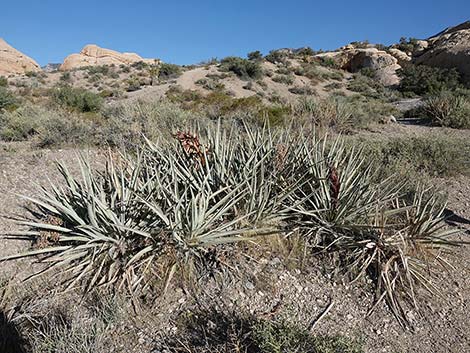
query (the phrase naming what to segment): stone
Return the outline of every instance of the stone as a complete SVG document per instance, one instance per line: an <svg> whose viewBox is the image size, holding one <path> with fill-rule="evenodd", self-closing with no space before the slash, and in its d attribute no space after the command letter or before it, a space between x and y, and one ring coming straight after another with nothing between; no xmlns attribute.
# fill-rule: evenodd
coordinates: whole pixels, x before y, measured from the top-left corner
<svg viewBox="0 0 470 353"><path fill-rule="evenodd" d="M446 69L455 68L462 74L463 78L467 83L470 82L470 20L457 26L449 28L432 37L427 40L428 46L423 50L421 54L417 55L412 61L416 64L422 64Z"/></svg>
<svg viewBox="0 0 470 353"><path fill-rule="evenodd" d="M109 49L102 48L93 44L85 46L79 54L72 54L65 58L64 62L60 67L60 71L66 71L88 66L113 65L118 66L122 64L126 65L130 65L137 62L144 62L150 64L161 61L154 59L145 59L134 53L122 53Z"/></svg>
<svg viewBox="0 0 470 353"><path fill-rule="evenodd" d="M40 66L31 58L22 53L11 46L4 40L0 37L0 76L5 76L13 74L23 74L27 72L36 72L41 71Z"/></svg>

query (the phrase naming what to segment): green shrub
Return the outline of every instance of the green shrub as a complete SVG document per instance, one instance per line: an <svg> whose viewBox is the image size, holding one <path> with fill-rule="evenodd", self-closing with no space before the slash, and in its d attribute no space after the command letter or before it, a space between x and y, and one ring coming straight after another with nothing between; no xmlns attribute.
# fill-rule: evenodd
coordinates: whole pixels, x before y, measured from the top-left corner
<svg viewBox="0 0 470 353"><path fill-rule="evenodd" d="M230 310L227 312L213 309L196 312L192 315L187 315L180 320L177 332L166 337L161 344L172 353L180 353L187 352L187 347L191 347L195 352L206 353L220 352L229 353L245 352L250 353L289 353L293 352L302 353L364 353L361 342L342 336L316 336L304 329L287 322L278 322L255 318L251 315L245 315Z"/></svg>
<svg viewBox="0 0 470 353"><path fill-rule="evenodd" d="M271 50L265 57L266 60L274 64L283 63L284 65L287 61L289 56L287 52L283 50Z"/></svg>
<svg viewBox="0 0 470 353"><path fill-rule="evenodd" d="M359 93L367 97L375 98L379 98L383 97L383 95L386 89L381 83L374 79L368 76L363 75L359 73L357 73L353 75L353 79L348 82L347 88L351 91Z"/></svg>
<svg viewBox="0 0 470 353"><path fill-rule="evenodd" d="M79 88L74 88L70 86L60 86L62 87L55 88L52 92L52 98L55 103L62 107L66 107L81 112L98 112L101 108L103 103L103 99L99 95L85 89Z"/></svg>
<svg viewBox="0 0 470 353"><path fill-rule="evenodd" d="M354 126L352 109L342 100L333 98L323 99L316 99L305 97L300 99L294 107L294 115L305 120L312 122L317 126L332 128L338 132L350 132Z"/></svg>
<svg viewBox="0 0 470 353"><path fill-rule="evenodd" d="M71 73L69 72L65 72L61 74L60 79L61 81L68 82L71 80Z"/></svg>
<svg viewBox="0 0 470 353"><path fill-rule="evenodd" d="M0 112L3 110L8 110L15 109L19 103L17 98L10 91L4 87L0 87Z"/></svg>
<svg viewBox="0 0 470 353"><path fill-rule="evenodd" d="M259 79L263 77L263 70L259 62L240 58L238 57L227 57L221 60L221 69L225 71L230 71L235 73L239 77L244 80L253 79Z"/></svg>
<svg viewBox="0 0 470 353"><path fill-rule="evenodd" d="M315 90L311 87L306 85L302 86L301 86L289 88L289 92L290 92L297 95L314 95L316 94Z"/></svg>
<svg viewBox="0 0 470 353"><path fill-rule="evenodd" d="M105 76L107 76L110 72L110 67L107 65L97 65L95 66L88 66L85 68L89 75L94 75L99 74Z"/></svg>
<svg viewBox="0 0 470 353"><path fill-rule="evenodd" d="M0 115L0 139L6 141L22 141L27 139L34 134L37 133L37 129L42 119L37 119L37 116L33 115L34 112L27 106L18 109L12 112L5 112Z"/></svg>
<svg viewBox="0 0 470 353"><path fill-rule="evenodd" d="M443 92L438 95L427 98L424 102L423 106L419 107L415 113L428 120L434 125L462 129L470 129L470 97L460 96L454 93L448 92Z"/></svg>
<svg viewBox="0 0 470 353"><path fill-rule="evenodd" d="M415 52L417 45L417 40L418 39L410 37L408 40L406 37L401 37L397 46L398 49L406 53L411 53Z"/></svg>
<svg viewBox="0 0 470 353"><path fill-rule="evenodd" d="M141 71L148 68L148 64L142 61L138 61L138 62L133 63L132 62L131 67L139 71ZM127 68L122 68L123 72L130 72L128 71L123 71Z"/></svg>
<svg viewBox="0 0 470 353"><path fill-rule="evenodd" d="M96 144L95 136L96 130L93 122L81 115L65 111L46 108L36 105L26 105L13 112L8 112L0 115L0 139L8 141L22 141L34 137L37 147L46 147L66 145Z"/></svg>
<svg viewBox="0 0 470 353"><path fill-rule="evenodd" d="M440 91L455 90L461 86L461 76L456 69L444 69L432 67L424 65L409 65L397 71L397 73L401 79L399 87L400 91L407 93L411 93L421 95L433 94Z"/></svg>
<svg viewBox="0 0 470 353"><path fill-rule="evenodd" d="M281 84L291 85L294 83L295 79L296 78L291 75L277 75L271 78L274 82L283 83Z"/></svg>
<svg viewBox="0 0 470 353"><path fill-rule="evenodd" d="M136 77L130 77L130 78L126 80L126 91L129 92L137 91L137 90L141 89L141 81Z"/></svg>
<svg viewBox="0 0 470 353"><path fill-rule="evenodd" d="M296 54L300 56L311 56L315 55L315 51L311 48L309 47L304 47L297 51Z"/></svg>
<svg viewBox="0 0 470 353"><path fill-rule="evenodd" d="M255 61L259 61L263 59L263 56L261 52L257 50L249 53L247 55L248 60Z"/></svg>
<svg viewBox="0 0 470 353"><path fill-rule="evenodd" d="M0 87L7 87L8 85L8 79L6 77L2 76L0 76Z"/></svg>
<svg viewBox="0 0 470 353"><path fill-rule="evenodd" d="M162 63L159 67L159 73L158 77L161 79L165 80L175 78L180 76L182 72L181 67L178 65L166 63Z"/></svg>
<svg viewBox="0 0 470 353"><path fill-rule="evenodd" d="M377 177L381 179L394 175L399 176L399 179L407 181L409 185L415 185L424 180L434 177L451 177L461 175L470 175L470 165L468 162L468 156L470 152L470 145L465 138L452 136L442 132L431 132L422 136L410 136L382 138L374 140L369 138L357 137L351 137L351 140L356 147L359 143L365 150L365 154L369 156L369 160L374 164L378 172Z"/></svg>

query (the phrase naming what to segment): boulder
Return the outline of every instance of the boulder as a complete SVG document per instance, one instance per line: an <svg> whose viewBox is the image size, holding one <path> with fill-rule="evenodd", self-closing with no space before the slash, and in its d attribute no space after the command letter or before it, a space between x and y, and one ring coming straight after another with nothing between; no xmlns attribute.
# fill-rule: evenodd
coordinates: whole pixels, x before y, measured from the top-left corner
<svg viewBox="0 0 470 353"><path fill-rule="evenodd" d="M0 76L4 76L12 74L24 74L25 72L36 71L41 71L40 67L34 60L17 50L11 46L4 40L0 38Z"/></svg>
<svg viewBox="0 0 470 353"><path fill-rule="evenodd" d="M377 79L382 83L387 86L395 85L399 83L399 79L396 73L397 70L401 68L396 58L387 52L374 48L355 48L345 47L345 49L333 52L330 52L319 54L316 57L322 60L330 59L334 61L338 67L351 72L357 72L365 68L369 68L374 71Z"/></svg>
<svg viewBox="0 0 470 353"><path fill-rule="evenodd" d="M388 48L388 53L392 55L393 57L397 59L399 65L403 67L404 66L411 62L412 59L411 56L410 56L404 52L396 48L390 48L389 50Z"/></svg>
<svg viewBox="0 0 470 353"><path fill-rule="evenodd" d="M120 64L129 65L138 62L154 63L156 59L145 59L134 53L122 53L112 50L102 48L96 45L90 44L92 45L87 45L77 54L72 54L65 58L64 62L60 67L60 71L66 71L88 66L113 65L122 65Z"/></svg>
<svg viewBox="0 0 470 353"><path fill-rule="evenodd" d="M462 75L466 82L470 82L470 20L457 26L449 28L427 40L428 46L421 54L416 56L413 61L417 64L422 64L442 68L456 68Z"/></svg>

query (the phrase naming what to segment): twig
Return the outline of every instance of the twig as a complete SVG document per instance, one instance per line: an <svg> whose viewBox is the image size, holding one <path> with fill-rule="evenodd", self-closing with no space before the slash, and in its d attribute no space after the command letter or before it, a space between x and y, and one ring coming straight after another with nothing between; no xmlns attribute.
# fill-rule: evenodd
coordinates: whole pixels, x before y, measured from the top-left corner
<svg viewBox="0 0 470 353"><path fill-rule="evenodd" d="M317 324L326 316L333 306L334 304L334 300L332 299L330 299L330 303L324 311L314 320L310 323L309 328L310 331L313 331Z"/></svg>

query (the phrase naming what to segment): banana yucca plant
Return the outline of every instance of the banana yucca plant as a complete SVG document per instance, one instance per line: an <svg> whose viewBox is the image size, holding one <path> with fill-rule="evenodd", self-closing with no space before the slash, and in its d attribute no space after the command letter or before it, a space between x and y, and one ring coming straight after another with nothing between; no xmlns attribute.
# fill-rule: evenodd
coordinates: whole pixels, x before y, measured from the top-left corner
<svg viewBox="0 0 470 353"><path fill-rule="evenodd" d="M31 251L1 259L8 260L36 255L45 266L39 274L60 270L65 272L68 286L85 285L86 291L98 286L112 285L125 288L133 292L146 289L152 281L159 278L161 263L171 264L170 274L181 265L196 263L198 270L207 267L208 255L213 254L224 244L248 240L273 234L290 234L295 230L317 249L340 254L341 264L358 278L366 274L373 279L376 287L376 302L386 301L400 322L406 324L402 300L409 300L416 306L415 286L421 285L431 291L436 291L428 275L431 263L447 264L442 255L453 243L448 240L449 232L443 228L442 211L435 198L427 198L425 191L418 193L412 205L402 205L398 200L401 187L390 178L374 184L374 170L360 150L346 149L341 138L330 139L267 128L254 129L245 125L240 128L224 129L219 126L197 127L190 132L177 132L173 142L147 143L136 156L109 157L104 171L95 171L84 159L80 160L81 180L74 177L62 163L58 167L64 180L63 187L52 185L36 199L28 198L38 209L39 219L35 221L25 220L20 223L29 230L7 235L8 239L33 239L37 245Z"/></svg>

